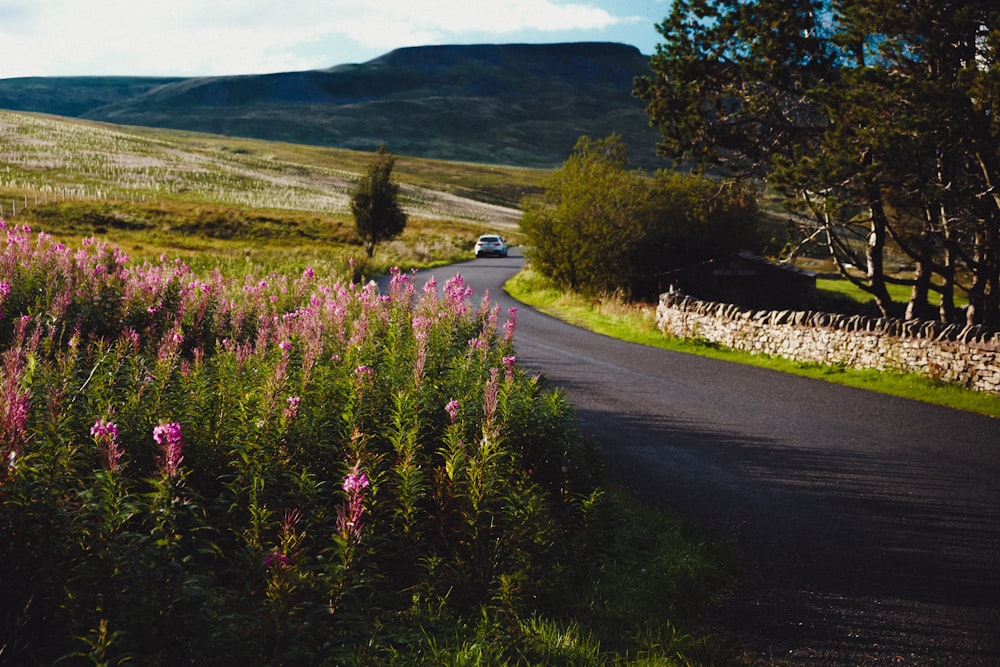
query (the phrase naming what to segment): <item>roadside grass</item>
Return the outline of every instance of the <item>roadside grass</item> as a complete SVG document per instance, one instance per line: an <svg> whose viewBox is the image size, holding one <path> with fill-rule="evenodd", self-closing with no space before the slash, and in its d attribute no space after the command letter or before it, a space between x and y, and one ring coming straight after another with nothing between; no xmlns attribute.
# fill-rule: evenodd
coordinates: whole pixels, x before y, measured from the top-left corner
<svg viewBox="0 0 1000 667"><path fill-rule="evenodd" d="M595 332L618 339L682 353L695 354L731 362L745 364L942 406L1000 418L1000 397L933 380L919 375L870 370L858 370L840 366L800 362L778 357L753 354L721 347L704 341L680 339L666 336L655 327L655 305L633 304L613 295L600 299L591 299L557 290L543 276L527 268L507 283L506 290L515 299L549 314Z"/></svg>
<svg viewBox="0 0 1000 667"><path fill-rule="evenodd" d="M686 667L741 664L720 638L699 630L697 618L730 586L737 566L728 547L704 539L683 520L645 506L619 490L609 489L592 505L584 529L573 535L575 560L557 563L541 577L500 595L477 616L454 617L425 605L420 617L425 641L395 650L379 664L402 666L476 665L501 667L523 665L579 667L630 666ZM534 601L530 608L518 603L515 597Z"/></svg>

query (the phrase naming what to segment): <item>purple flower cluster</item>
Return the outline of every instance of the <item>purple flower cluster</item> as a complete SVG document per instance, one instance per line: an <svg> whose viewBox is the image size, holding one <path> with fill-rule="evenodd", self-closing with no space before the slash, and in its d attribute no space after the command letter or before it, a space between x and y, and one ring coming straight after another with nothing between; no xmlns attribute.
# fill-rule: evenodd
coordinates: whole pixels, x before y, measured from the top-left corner
<svg viewBox="0 0 1000 667"><path fill-rule="evenodd" d="M513 374L516 362L516 356L511 355L502 357L502 361L505 367L505 378L510 381L513 377Z"/></svg>
<svg viewBox="0 0 1000 667"><path fill-rule="evenodd" d="M344 479L343 488L347 495L345 502L338 510L337 527L339 533L344 540L350 544L355 544L359 542L363 525L362 519L364 512L365 491L370 485L370 481L365 473L360 471L359 465L355 464L348 472Z"/></svg>
<svg viewBox="0 0 1000 667"><path fill-rule="evenodd" d="M153 438L161 447L161 453L158 459L161 474L167 477L174 477L178 474L180 465L183 460L182 451L182 434L180 425L175 422L164 422L153 428Z"/></svg>
<svg viewBox="0 0 1000 667"><path fill-rule="evenodd" d="M102 450L105 457L108 470L113 471L118 468L120 460L124 453L117 440L119 435L117 426L114 422L101 419L94 423L91 429L90 433Z"/></svg>
<svg viewBox="0 0 1000 667"><path fill-rule="evenodd" d="M486 422L490 422L493 418L497 410L499 401L499 382L498 378L499 372L499 368L492 368L490 371L490 377L486 385L484 392L484 416Z"/></svg>
<svg viewBox="0 0 1000 667"><path fill-rule="evenodd" d="M2 304L3 300L10 295L11 290L10 283L5 281L0 281L0 304ZM3 311L0 307L0 320L3 316Z"/></svg>
<svg viewBox="0 0 1000 667"><path fill-rule="evenodd" d="M445 410L448 414L450 418L451 424L456 424L460 409L460 405L458 401L453 399L446 404Z"/></svg>

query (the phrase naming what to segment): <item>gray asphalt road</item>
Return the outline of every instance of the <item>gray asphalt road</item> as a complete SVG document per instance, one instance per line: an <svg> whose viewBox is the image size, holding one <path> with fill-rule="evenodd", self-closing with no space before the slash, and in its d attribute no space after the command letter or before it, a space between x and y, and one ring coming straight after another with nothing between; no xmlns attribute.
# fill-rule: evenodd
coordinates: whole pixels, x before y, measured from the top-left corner
<svg viewBox="0 0 1000 667"><path fill-rule="evenodd" d="M784 664L837 665L1000 665L1000 420L955 411L749 367L624 343L575 328L513 302L501 289L522 263L514 248L509 258L477 260L433 272L441 282L459 272L479 295L486 291L504 307L518 305L516 346L519 364L543 373L552 384L565 387L586 431L599 442L618 480L648 502L689 516L711 535L732 543L743 565L746 581L706 621L750 653Z"/></svg>

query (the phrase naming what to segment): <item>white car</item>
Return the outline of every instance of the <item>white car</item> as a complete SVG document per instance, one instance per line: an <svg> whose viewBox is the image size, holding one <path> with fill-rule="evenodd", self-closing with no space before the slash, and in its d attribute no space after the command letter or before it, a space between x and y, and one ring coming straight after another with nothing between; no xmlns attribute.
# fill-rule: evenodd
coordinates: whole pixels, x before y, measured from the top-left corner
<svg viewBox="0 0 1000 667"><path fill-rule="evenodd" d="M508 253L507 242L498 234L489 234L480 236L475 245L475 256L478 258L488 255L493 255L499 257L506 257Z"/></svg>

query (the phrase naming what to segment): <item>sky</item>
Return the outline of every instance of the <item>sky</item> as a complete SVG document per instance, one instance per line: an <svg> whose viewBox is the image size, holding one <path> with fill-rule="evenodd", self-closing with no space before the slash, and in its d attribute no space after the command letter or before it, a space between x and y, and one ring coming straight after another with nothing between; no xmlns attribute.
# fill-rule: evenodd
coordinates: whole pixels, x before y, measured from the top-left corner
<svg viewBox="0 0 1000 667"><path fill-rule="evenodd" d="M645 54L652 54L659 39L654 26L668 14L670 0L0 0L0 78L31 76L201 76L309 70L367 61L399 47L450 44L610 41L635 45Z"/></svg>

